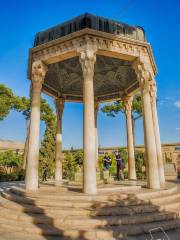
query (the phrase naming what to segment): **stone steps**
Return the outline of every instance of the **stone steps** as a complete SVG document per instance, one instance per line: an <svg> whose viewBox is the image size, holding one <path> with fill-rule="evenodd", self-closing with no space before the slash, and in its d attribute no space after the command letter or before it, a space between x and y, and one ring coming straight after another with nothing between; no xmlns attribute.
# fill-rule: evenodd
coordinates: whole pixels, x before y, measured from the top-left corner
<svg viewBox="0 0 180 240"><path fill-rule="evenodd" d="M1 193L0 200L0 230L11 232L22 232L27 235L29 234L34 236L34 240L36 240L36 236L41 236L47 238L52 237L53 240L59 237L59 239L94 240L100 240L105 239L112 240L117 239L126 240L126 236L143 234L154 228L161 227L165 230L174 229L180 226L179 211L180 213L180 192L175 188L171 188L167 190L155 191L150 191L142 190L141 193L107 192L99 193L95 196L89 196L73 191L56 192L54 193L52 187L50 194L47 188L34 193L25 193L16 189L5 190ZM51 195L54 197L47 198Z"/></svg>
<svg viewBox="0 0 180 240"><path fill-rule="evenodd" d="M49 215L58 216L63 216L67 215L74 216L109 216L132 215L136 213L143 213L154 212L158 210L158 206L154 206L149 204L140 205L135 207L131 206L126 207L124 206L115 206L109 207L107 206L103 208L95 207L97 208L82 208L64 207L60 209L56 209L46 206L42 208L40 208L36 206L25 204L21 204L21 205L17 203L4 198L0 198L0 202L1 210L2 212L3 208L6 210L10 209L11 211L15 211L27 213L29 212L32 213L44 213Z"/></svg>
<svg viewBox="0 0 180 240"><path fill-rule="evenodd" d="M142 191L138 193L132 194L132 196L134 196L140 199L144 199L143 200L155 198L160 196L161 197L162 197L173 194L177 191L177 186L175 185L176 186L172 185L174 186L169 187L171 188L158 190L152 191L153 190L147 191L142 192L144 191Z"/></svg>
<svg viewBox="0 0 180 240"><path fill-rule="evenodd" d="M154 204L160 204L158 205L162 204L166 203L164 204L170 203L175 200L175 201L180 198L180 192L176 192L173 194L167 195L162 197L158 196L160 197L153 198L149 201Z"/></svg>
<svg viewBox="0 0 180 240"><path fill-rule="evenodd" d="M67 200L67 196L69 201L70 200L77 200L90 201L117 200L123 200L129 198L133 199L134 198L138 199L142 199L143 201L151 199L164 199L167 197L172 197L176 194L180 193L177 189L177 186L173 186L168 189L164 189L152 191L153 190L147 191L143 191L139 186L135 186L137 189L132 188L132 186L128 186L128 190L127 192L127 187L124 187L119 190L116 186L116 191L107 191L107 187L105 188L96 195L88 195L84 194L77 192L79 193L68 194L68 190L64 191L64 190L61 192L62 188L59 189L59 188L55 191L51 191L49 192L41 190L41 188L36 192L27 192L23 189L18 187L13 187L6 191L16 195L16 196L27 197L35 200L38 199L48 200L51 199L51 202L55 197L55 200ZM121 189L126 189L125 192ZM60 195L59 193L60 191L61 193Z"/></svg>
<svg viewBox="0 0 180 240"><path fill-rule="evenodd" d="M175 213L155 212L139 214L129 215L118 215L111 216L107 215L103 216L99 216L98 214L95 216L91 216L83 215L85 216L75 215L54 215L56 216L50 215L46 215L42 213L40 214L31 213L27 214L23 213L18 213L2 208L0 208L0 217L6 216L9 219L13 219L17 221L23 221L30 222L38 224L42 223L45 224L55 224L53 225L57 227L66 226L87 226L91 227L108 226L123 224L145 223L146 222L160 221L169 219L173 219L177 218L176 214Z"/></svg>
<svg viewBox="0 0 180 240"><path fill-rule="evenodd" d="M59 229L53 226L50 226L46 224L37 224L35 225L31 223L23 223L19 224L12 220L8 220L0 219L0 228L10 232L22 232L26 234L40 235L45 236L64 237L68 239L74 238L75 239L87 239L92 240L99 239L97 240L112 239L125 239L127 232L129 236L134 235L138 235L146 233L151 229L158 227L163 227L164 230L168 230L173 229L180 227L180 219L173 220L163 221L152 223L139 224L129 225L122 225L115 227L107 227L94 229L86 228L80 227L82 228L65 228L63 227Z"/></svg>
<svg viewBox="0 0 180 240"><path fill-rule="evenodd" d="M11 213L12 211L16 212L17 211L23 213L43 213L54 216L102 216L119 215L117 216L124 215L132 215L133 213L132 209L130 209L126 207L117 207L98 209L86 208L88 209L82 208L71 208L73 207L58 209L54 209L47 207L43 208L39 208L35 206L29 205L24 205L22 206L16 203L13 203L8 200L0 199L0 201L1 211L5 209L6 210L10 209ZM144 212L149 211L145 209ZM152 211L154 210L152 207Z"/></svg>
<svg viewBox="0 0 180 240"><path fill-rule="evenodd" d="M113 199L101 201L91 200L92 201L82 200L78 200L76 199L72 201L67 197L67 199L59 200L54 199L53 201L50 201L42 199L33 199L20 196L13 193L10 193L9 191L5 191L1 193L2 196L7 199L18 203L23 204L35 205L39 207L49 206L58 208L59 207L72 207L77 208L79 207L84 208L93 207L93 208L109 206L131 206L135 205L146 204L143 200L138 199L132 200L134 199L126 199L127 197L124 199L123 197L118 199Z"/></svg>
<svg viewBox="0 0 180 240"><path fill-rule="evenodd" d="M174 209L174 213L175 211L179 216L180 210L180 198L177 198L171 201L172 202L167 202L160 205L159 206L160 210L162 209L166 211L170 211Z"/></svg>
<svg viewBox="0 0 180 240"><path fill-rule="evenodd" d="M79 193L79 194L68 195L63 193L64 194L59 195L59 191L58 193L49 194L37 193L26 193L26 192L16 188L13 188L9 190L10 195L11 194L14 194L20 197L23 197L30 198L33 200L43 199L45 201L51 199L51 201L55 201L60 200L58 201L67 200L67 196L68 196L68 200L72 201L76 200L81 201L98 201L115 200L122 200L127 198L128 196L127 194L123 193L106 193L106 195L102 194L96 195L84 195ZM58 190L61 191L61 190L62 189ZM7 190L6 192L8 192Z"/></svg>

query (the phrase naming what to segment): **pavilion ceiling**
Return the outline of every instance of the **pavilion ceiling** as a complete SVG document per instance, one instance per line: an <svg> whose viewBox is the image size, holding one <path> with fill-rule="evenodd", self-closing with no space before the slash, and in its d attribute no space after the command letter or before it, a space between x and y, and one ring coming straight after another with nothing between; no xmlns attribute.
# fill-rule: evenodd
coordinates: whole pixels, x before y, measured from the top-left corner
<svg viewBox="0 0 180 240"><path fill-rule="evenodd" d="M94 89L95 97L100 100L105 99L109 100L116 94L122 94L128 87L137 82L136 75L132 67L131 62L115 58L97 55L95 66L94 77ZM51 89L56 92L59 96L63 96L68 98L70 100L81 100L83 97L83 79L81 67L78 57L73 58L69 59L49 65L49 69L47 73L45 78L44 87Z"/></svg>

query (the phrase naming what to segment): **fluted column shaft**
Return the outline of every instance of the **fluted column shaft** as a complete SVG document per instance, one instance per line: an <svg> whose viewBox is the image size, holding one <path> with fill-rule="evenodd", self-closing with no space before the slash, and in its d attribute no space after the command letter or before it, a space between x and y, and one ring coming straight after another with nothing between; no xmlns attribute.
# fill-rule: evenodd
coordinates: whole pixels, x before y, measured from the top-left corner
<svg viewBox="0 0 180 240"><path fill-rule="evenodd" d="M61 184L62 180L62 162L63 158L62 149L62 118L64 106L64 99L60 98L58 98L54 101L56 101L56 112L57 116L56 131L56 147L55 164L55 181L56 185L57 185Z"/></svg>
<svg viewBox="0 0 180 240"><path fill-rule="evenodd" d="M96 57L95 53L91 50L86 50L80 53L80 61L82 68L83 75L84 79L83 84L83 90L84 112L84 132L83 143L84 151L83 174L83 189L84 193L91 194L95 194L97 190L96 189L96 174L95 141L95 130L94 107L94 85L93 81L94 73L94 66L96 59Z"/></svg>
<svg viewBox="0 0 180 240"><path fill-rule="evenodd" d="M98 133L97 124L97 120L98 114L99 106L98 102L95 102L94 112L95 116L95 152L96 164L96 168L98 168Z"/></svg>
<svg viewBox="0 0 180 240"><path fill-rule="evenodd" d="M34 62L32 68L32 85L31 104L31 108L30 125L29 134L28 151L27 160L26 173L25 184L26 190L37 190L38 188L38 173L39 151L39 143L40 121L40 113L41 93L42 83L43 83L47 68L43 63L38 61L39 62Z"/></svg>
<svg viewBox="0 0 180 240"><path fill-rule="evenodd" d="M160 187L159 174L157 158L156 145L154 130L154 126L152 114L151 98L150 93L150 84L152 80L151 74L150 73L147 69L144 63L139 61L134 62L134 66L140 85L142 100L144 129L144 133L145 147L147 163L146 162L147 168L147 179L148 187L154 189L159 189Z"/></svg>
<svg viewBox="0 0 180 240"><path fill-rule="evenodd" d="M160 133L158 119L157 111L157 107L156 100L157 102L156 91L157 91L155 81L153 81L151 85L151 98L152 114L154 126L154 130L156 145L157 157L159 173L159 179L161 184L164 184L165 182L164 167L162 153L161 142L160 137Z"/></svg>
<svg viewBox="0 0 180 240"><path fill-rule="evenodd" d="M133 97L126 97L124 100L125 112L126 116L126 120L127 136L127 141L128 159L128 178L131 180L136 180L136 174L135 163L134 146L132 123L132 105Z"/></svg>

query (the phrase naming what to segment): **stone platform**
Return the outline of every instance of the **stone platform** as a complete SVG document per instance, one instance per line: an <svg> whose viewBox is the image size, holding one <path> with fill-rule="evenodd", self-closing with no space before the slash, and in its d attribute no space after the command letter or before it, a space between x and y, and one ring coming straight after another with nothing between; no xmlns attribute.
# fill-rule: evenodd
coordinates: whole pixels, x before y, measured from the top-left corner
<svg viewBox="0 0 180 240"><path fill-rule="evenodd" d="M105 240L124 239L122 240L148 239L150 229L162 227L164 231L168 231L180 228L180 191L176 184L167 184L163 189L155 191L146 189L139 186L115 185L108 185L100 187L97 195L88 195L81 193L81 189L75 186L55 187L51 184L40 185L40 189L36 192L25 192L23 189L24 184L11 184L3 184L1 188L0 207L0 232L3 240L25 239L30 240L49 240L64 239L68 240L72 239L101 240Z"/></svg>

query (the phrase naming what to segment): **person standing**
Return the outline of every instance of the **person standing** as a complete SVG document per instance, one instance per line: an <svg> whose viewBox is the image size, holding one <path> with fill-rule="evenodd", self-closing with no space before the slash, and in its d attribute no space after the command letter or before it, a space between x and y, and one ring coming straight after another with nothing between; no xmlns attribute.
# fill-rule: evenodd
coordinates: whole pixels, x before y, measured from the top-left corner
<svg viewBox="0 0 180 240"><path fill-rule="evenodd" d="M42 181L47 181L48 173L48 165L46 164L44 168L42 179Z"/></svg>
<svg viewBox="0 0 180 240"><path fill-rule="evenodd" d="M106 151L103 161L104 161L104 170L109 170L110 167L112 162L110 157Z"/></svg>
<svg viewBox="0 0 180 240"><path fill-rule="evenodd" d="M116 162L117 170L117 174L116 174L118 182L120 180L124 180L124 173L123 175L124 164L121 156L119 151L116 151L115 154Z"/></svg>

